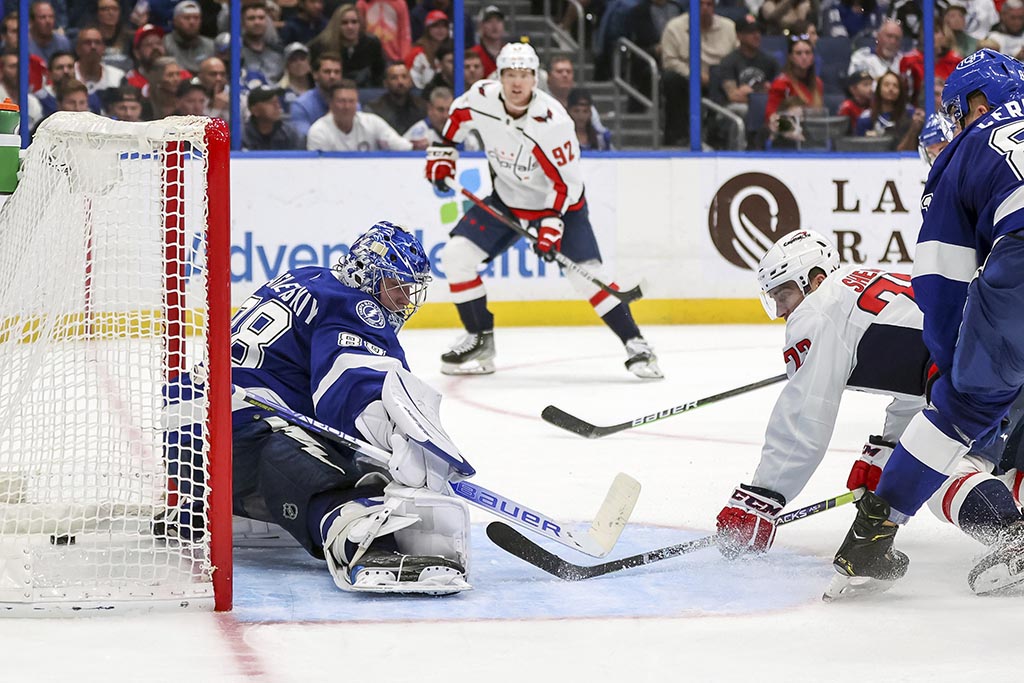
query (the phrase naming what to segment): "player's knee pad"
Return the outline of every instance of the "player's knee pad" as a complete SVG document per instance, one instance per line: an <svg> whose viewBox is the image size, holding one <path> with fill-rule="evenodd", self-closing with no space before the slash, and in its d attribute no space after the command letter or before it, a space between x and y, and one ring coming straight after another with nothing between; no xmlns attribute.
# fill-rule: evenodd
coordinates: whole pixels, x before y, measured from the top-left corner
<svg viewBox="0 0 1024 683"><path fill-rule="evenodd" d="M970 536L987 545L995 541L1001 531L1021 517L1009 489L1004 481L990 473L991 463L973 456L966 456L958 465L955 471L928 501L928 507L940 520L952 523Z"/></svg>
<svg viewBox="0 0 1024 683"><path fill-rule="evenodd" d="M469 512L465 504L459 499L421 489L413 489L390 483L382 497L357 499L347 502L326 514L321 523L324 553L328 568L337 586L347 591L360 590L353 586L350 571L374 541L391 534L399 552L408 555L434 555L454 560L465 568L464 576L468 577L469 551Z"/></svg>
<svg viewBox="0 0 1024 683"><path fill-rule="evenodd" d="M450 286L472 282L478 278L478 266L487 259L487 253L469 239L460 235L455 235L448 241L440 255L441 264Z"/></svg>

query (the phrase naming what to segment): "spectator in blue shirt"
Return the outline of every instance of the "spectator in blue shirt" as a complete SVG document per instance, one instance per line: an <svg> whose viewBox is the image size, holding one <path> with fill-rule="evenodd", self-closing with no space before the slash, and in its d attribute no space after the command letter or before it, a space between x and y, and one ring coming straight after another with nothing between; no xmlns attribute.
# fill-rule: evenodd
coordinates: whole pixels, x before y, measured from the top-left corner
<svg viewBox="0 0 1024 683"><path fill-rule="evenodd" d="M30 5L29 12L29 53L48 61L55 52L72 52L72 47L70 40L62 34L55 32L56 24L56 17L51 3L47 0L37 0Z"/></svg>
<svg viewBox="0 0 1024 683"><path fill-rule="evenodd" d="M314 122L328 113L329 107L329 90L342 80L342 64L340 54L326 52L319 55L314 62L313 77L317 87L303 94L292 103L290 123L300 135L305 136Z"/></svg>

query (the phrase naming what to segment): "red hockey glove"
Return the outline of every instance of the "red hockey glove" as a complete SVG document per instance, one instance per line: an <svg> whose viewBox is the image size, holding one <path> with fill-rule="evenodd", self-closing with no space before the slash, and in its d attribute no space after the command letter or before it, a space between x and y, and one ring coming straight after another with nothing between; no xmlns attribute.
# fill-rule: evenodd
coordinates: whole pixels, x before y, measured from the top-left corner
<svg viewBox="0 0 1024 683"><path fill-rule="evenodd" d="M734 491L727 506L717 516L717 544L720 551L727 559L733 559L741 555L766 552L772 545L776 530L775 521L785 504L784 498L779 493L758 487L740 485Z"/></svg>
<svg viewBox="0 0 1024 683"><path fill-rule="evenodd" d="M451 189L446 180L455 178L456 163L458 156L458 151L453 147L438 145L432 145L427 148L425 177L442 192L446 192Z"/></svg>
<svg viewBox="0 0 1024 683"><path fill-rule="evenodd" d="M555 253L560 251L562 234L564 229L564 224L561 218L555 217L547 217L540 220L540 224L537 230L537 240L535 249L540 256L549 262L555 260Z"/></svg>
<svg viewBox="0 0 1024 683"><path fill-rule="evenodd" d="M879 436L871 436L863 448L862 455L853 465L848 477L847 486L850 490L864 487L873 492L878 485L882 471L896 444L885 441Z"/></svg>

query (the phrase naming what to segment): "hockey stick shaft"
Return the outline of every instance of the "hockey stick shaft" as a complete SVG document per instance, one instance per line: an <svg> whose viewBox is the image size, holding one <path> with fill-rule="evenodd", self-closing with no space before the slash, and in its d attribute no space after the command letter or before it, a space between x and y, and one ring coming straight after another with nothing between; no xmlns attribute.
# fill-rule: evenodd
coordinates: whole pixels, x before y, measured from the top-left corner
<svg viewBox="0 0 1024 683"><path fill-rule="evenodd" d="M584 580L635 567L646 565L706 548L715 544L717 536L711 535L675 545L596 565L586 566L573 564L562 559L529 540L510 527L499 522L493 522L487 526L487 536L499 547L533 565L563 580L572 581ZM857 489L781 515L776 522L777 525L785 525L857 500L863 494L863 489Z"/></svg>
<svg viewBox="0 0 1024 683"><path fill-rule="evenodd" d="M613 548L639 496L639 483L621 472L616 478L592 526L599 529L599 533L589 533L578 537L569 530L567 525L550 516L524 505L475 483L465 481L449 482L451 492L471 504L517 525L540 534L574 550L596 557L603 557ZM234 390L241 394L245 402L259 409L320 436L327 440L352 450L386 467L391 456L389 452L280 404L247 394L238 386Z"/></svg>
<svg viewBox="0 0 1024 683"><path fill-rule="evenodd" d="M598 438L622 431L649 424L705 406L786 380L787 374L781 374L776 376L697 400L678 405L625 422L608 426L598 426L585 421L553 405L548 406L541 412L542 419L556 426L586 438Z"/></svg>
<svg viewBox="0 0 1024 683"><path fill-rule="evenodd" d="M625 304L643 297L639 284L628 291L620 291L608 285L592 274L582 266L558 251L553 251L554 261L564 268L574 271L583 278ZM467 189L460 187L459 192L480 208L509 228L518 233L532 244L536 244L536 237L523 227L518 221L503 214Z"/></svg>

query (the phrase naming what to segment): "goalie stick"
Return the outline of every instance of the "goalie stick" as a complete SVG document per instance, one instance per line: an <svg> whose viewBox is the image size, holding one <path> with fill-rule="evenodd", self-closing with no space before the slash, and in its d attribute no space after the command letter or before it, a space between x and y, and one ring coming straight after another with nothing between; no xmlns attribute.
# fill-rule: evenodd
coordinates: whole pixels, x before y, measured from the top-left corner
<svg viewBox="0 0 1024 683"><path fill-rule="evenodd" d="M620 301L627 304L643 297L640 284L626 291L620 291L601 281L582 266L560 252L552 250L553 260L564 268L575 272L583 278ZM501 222L507 227L518 233L532 244L536 244L536 237L522 226L518 221L508 217L491 206L467 189L461 187L457 190L476 205Z"/></svg>
<svg viewBox="0 0 1024 683"><path fill-rule="evenodd" d="M593 439L644 425L687 412L700 407L767 386L783 381L787 378L786 373L711 396L686 403L636 418L630 421L608 426L597 426L572 415L553 405L546 406L541 413L542 419L554 425L583 437Z"/></svg>
<svg viewBox="0 0 1024 683"><path fill-rule="evenodd" d="M485 487L464 480L448 484L452 492L469 503L520 526L542 535L572 549L594 557L605 557L616 543L639 497L641 484L628 475L620 472L615 478L596 516L585 534L577 535L568 530L569 525L539 511L529 508ZM349 448L384 466L389 462L390 453L323 423L269 400L252 396L236 385L235 392L247 403L342 446Z"/></svg>
<svg viewBox="0 0 1024 683"><path fill-rule="evenodd" d="M561 579L568 581L578 581L656 562L692 552L714 545L717 536L712 535L671 546L596 565L587 566L577 565L564 560L529 540L507 525L500 522L493 522L488 525L486 532L491 541L507 552ZM858 500L864 489L856 489L779 516L776 525L783 525Z"/></svg>

